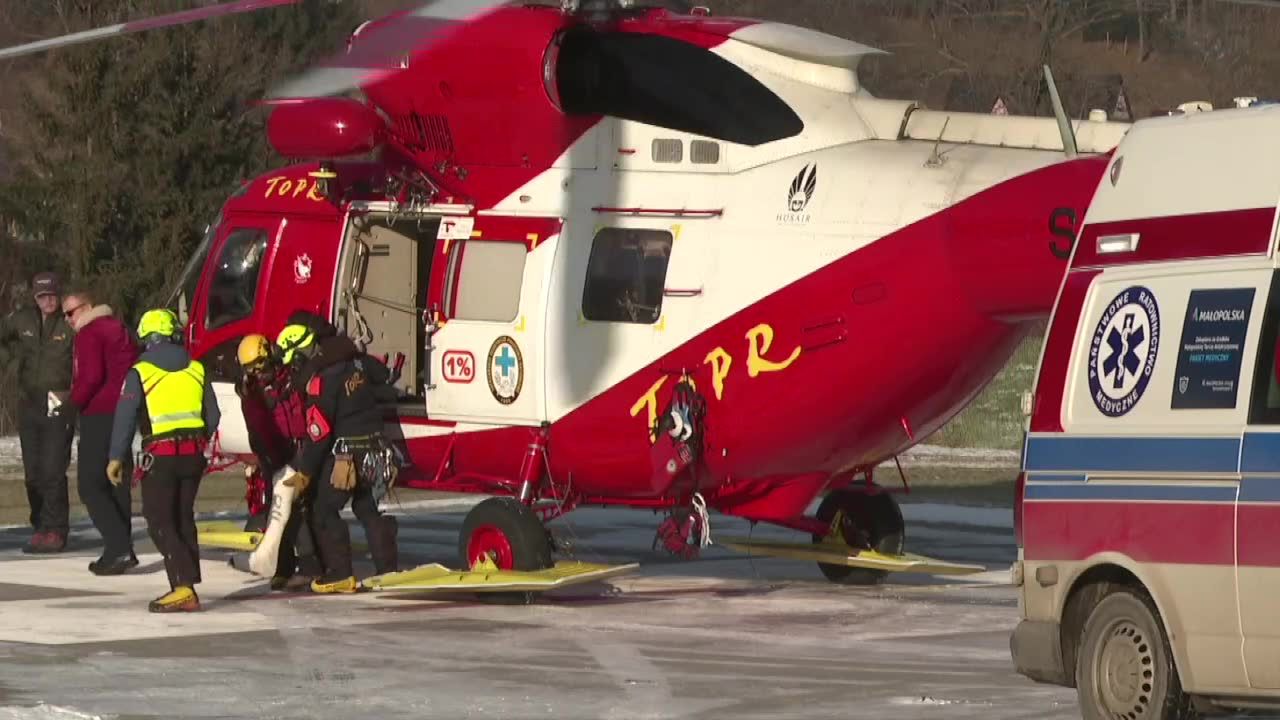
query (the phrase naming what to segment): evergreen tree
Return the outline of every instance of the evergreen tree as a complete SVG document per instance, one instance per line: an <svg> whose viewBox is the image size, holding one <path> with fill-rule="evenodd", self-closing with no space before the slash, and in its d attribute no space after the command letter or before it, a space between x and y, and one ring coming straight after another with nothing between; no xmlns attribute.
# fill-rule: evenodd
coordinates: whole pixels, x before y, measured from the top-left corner
<svg viewBox="0 0 1280 720"><path fill-rule="evenodd" d="M4 128L13 172L0 188L0 217L10 217L23 232L41 238L57 266L71 278L90 282L125 318L134 319L149 305L163 302L207 224L239 182L283 161L271 152L263 129L267 111L251 106L268 88L339 48L360 20L353 3L308 0L300 4L178 27L165 28L47 52L26 75L18 108ZM21 0L36 17L63 9L69 22L57 32L72 31L190 8L190 4L164 0L77 0L52 5L46 0Z"/></svg>

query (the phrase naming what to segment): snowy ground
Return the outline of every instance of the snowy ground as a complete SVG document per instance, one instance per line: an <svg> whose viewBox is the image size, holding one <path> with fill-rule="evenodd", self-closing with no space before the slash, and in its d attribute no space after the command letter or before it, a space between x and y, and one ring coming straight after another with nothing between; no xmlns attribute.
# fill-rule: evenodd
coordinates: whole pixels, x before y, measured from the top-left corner
<svg viewBox="0 0 1280 720"><path fill-rule="evenodd" d="M953 580L903 574L873 589L836 586L825 581L812 563L748 557L713 545L697 562L676 561L650 551L656 518L636 511L585 509L553 524L584 561L641 562L641 572L599 584L561 589L526 607L477 603L473 598L374 593L326 598L269 594L261 581L223 565L224 553L207 551L201 592L205 613L176 617L150 615L145 602L166 589L162 566L138 524L139 569L123 577L97 578L85 569L99 549L92 528L77 528L72 553L51 559L20 555L21 531L0 531L0 719L229 717L650 718L1078 718L1073 691L1032 683L1011 670L1007 638L1017 620L1016 599L1008 580L1014 549L1006 515L997 509L907 505L909 551L985 565L987 572ZM454 562L456 534L470 499L401 506L401 553L407 563ZM748 534L746 524L713 516L712 534ZM756 527L755 537L794 537L785 531Z"/></svg>

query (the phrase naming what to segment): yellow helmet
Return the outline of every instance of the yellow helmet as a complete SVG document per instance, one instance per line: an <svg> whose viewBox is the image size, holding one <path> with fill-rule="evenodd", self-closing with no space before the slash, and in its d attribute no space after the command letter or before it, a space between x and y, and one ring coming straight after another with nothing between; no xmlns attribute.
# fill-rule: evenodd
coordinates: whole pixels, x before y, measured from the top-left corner
<svg viewBox="0 0 1280 720"><path fill-rule="evenodd" d="M151 335L157 335L166 338L173 338L179 333L179 323L177 317L172 311L165 309L152 309L143 314L137 327L137 337L144 340Z"/></svg>
<svg viewBox="0 0 1280 720"><path fill-rule="evenodd" d="M305 351L313 346L315 342L315 334L310 328L299 324L292 324L283 328L277 337L276 343L282 352L282 361L287 365L292 363L295 357L295 353L299 351Z"/></svg>
<svg viewBox="0 0 1280 720"><path fill-rule="evenodd" d="M270 358L270 342L266 336L259 334L251 334L244 337L238 346L238 361L241 366L247 368L264 364Z"/></svg>

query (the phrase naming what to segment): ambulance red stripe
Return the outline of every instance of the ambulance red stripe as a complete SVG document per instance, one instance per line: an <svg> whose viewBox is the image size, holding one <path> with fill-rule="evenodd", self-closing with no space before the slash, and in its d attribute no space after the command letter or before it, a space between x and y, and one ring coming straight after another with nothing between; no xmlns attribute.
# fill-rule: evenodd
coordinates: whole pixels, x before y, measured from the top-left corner
<svg viewBox="0 0 1280 720"><path fill-rule="evenodd" d="M1073 263L1074 268L1124 265L1150 262L1222 257L1266 253L1270 245L1276 211L1273 207L1135 219L1085 225ZM1098 253L1098 239L1105 236L1139 234L1139 242L1135 251L1103 255Z"/></svg>
<svg viewBox="0 0 1280 720"><path fill-rule="evenodd" d="M1082 561L1098 553L1120 551L1137 562L1174 564L1235 565L1235 503L1101 501L1097 502L1050 501L1044 502L1027 501L1024 506L1024 558L1029 561Z"/></svg>

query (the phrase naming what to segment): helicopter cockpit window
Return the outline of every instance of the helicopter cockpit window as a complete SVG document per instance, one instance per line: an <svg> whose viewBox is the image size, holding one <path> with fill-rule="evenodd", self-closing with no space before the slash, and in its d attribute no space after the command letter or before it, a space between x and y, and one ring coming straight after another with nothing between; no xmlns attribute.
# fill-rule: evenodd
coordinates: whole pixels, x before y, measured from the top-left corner
<svg viewBox="0 0 1280 720"><path fill-rule="evenodd" d="M247 228L236 230L229 235L218 258L209 287L206 328L212 329L249 317L254 309L261 265L268 245L268 237L265 230Z"/></svg>
<svg viewBox="0 0 1280 720"><path fill-rule="evenodd" d="M201 241L189 259L183 270L178 282L171 294L165 306L175 311L181 323L186 324L189 320L189 313L194 301L194 297L201 275L205 259L209 253L221 221L221 214L206 227Z"/></svg>
<svg viewBox="0 0 1280 720"><path fill-rule="evenodd" d="M595 235L589 259L583 299L583 316L590 321L654 324L660 316L673 235L667 231L640 229L604 228Z"/></svg>

